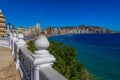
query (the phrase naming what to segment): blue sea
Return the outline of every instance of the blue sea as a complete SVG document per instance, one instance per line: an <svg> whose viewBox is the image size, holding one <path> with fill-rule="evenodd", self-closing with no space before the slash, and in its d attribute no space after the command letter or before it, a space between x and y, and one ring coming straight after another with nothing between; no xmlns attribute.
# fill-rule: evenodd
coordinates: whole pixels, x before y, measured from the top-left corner
<svg viewBox="0 0 120 80"><path fill-rule="evenodd" d="M75 47L77 52L77 58L79 62L84 64L85 68L87 69L101 80L120 80L120 34L74 34L72 35L62 35L49 37L49 40L52 40L65 43L65 44Z"/></svg>

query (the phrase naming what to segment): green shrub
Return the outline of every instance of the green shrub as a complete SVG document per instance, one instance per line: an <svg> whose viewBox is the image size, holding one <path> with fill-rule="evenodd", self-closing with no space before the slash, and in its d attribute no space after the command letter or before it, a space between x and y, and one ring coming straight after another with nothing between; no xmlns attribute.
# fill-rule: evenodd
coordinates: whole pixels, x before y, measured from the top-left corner
<svg viewBox="0 0 120 80"><path fill-rule="evenodd" d="M97 78L96 78L86 70L84 69L83 64L79 63L76 58L77 56L77 54L75 48L71 46L64 45L64 44L60 42L50 41L50 45L48 49L51 54L55 56L56 60L54 64L53 63L53 68L66 77L67 79L72 80L97 80ZM28 45L28 49L32 51L33 53L36 49L34 45L34 42L33 41L29 41Z"/></svg>

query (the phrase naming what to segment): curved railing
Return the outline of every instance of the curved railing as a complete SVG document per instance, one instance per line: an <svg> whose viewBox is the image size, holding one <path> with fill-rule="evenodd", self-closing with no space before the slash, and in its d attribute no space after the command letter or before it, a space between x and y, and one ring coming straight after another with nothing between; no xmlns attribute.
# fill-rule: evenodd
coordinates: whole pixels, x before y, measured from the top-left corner
<svg viewBox="0 0 120 80"><path fill-rule="evenodd" d="M15 65L16 69L20 72L20 77L21 75L22 80L67 80L67 79L55 70L52 67L52 65L55 61L56 60L53 55L50 54L46 49L49 45L49 43L47 39L44 35L39 36L37 40L35 41L35 45L38 50L33 53L27 49L26 44L27 43L23 40L24 36L21 34L18 35L18 36L15 34L10 34L10 38L9 41L10 47L12 51L12 55L13 55L15 61Z"/></svg>

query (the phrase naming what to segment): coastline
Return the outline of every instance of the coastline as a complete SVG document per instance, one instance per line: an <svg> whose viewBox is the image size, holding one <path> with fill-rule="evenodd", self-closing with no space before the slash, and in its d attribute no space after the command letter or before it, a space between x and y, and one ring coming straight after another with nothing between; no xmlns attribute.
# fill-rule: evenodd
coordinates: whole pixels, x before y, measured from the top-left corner
<svg viewBox="0 0 120 80"><path fill-rule="evenodd" d="M120 34L120 33L76 33L74 34L61 34L49 35L44 35L48 38L58 36L71 35L86 35L84 34L92 35L105 34L109 35L109 34L113 35L116 34ZM28 41L27 42L32 40L33 41L36 39L35 36L26 36L25 35L24 40Z"/></svg>
<svg viewBox="0 0 120 80"><path fill-rule="evenodd" d="M60 34L62 35L49 35L48 38L53 38L53 41L55 37L58 41L56 42L60 42L59 41L64 43L64 42L71 45L71 43L73 47L74 45L76 46L80 45L78 48L79 48L78 51L79 51L83 51L84 52L81 52L77 52L78 57L79 56L81 56L83 57L79 59L81 60L82 58L82 61L79 61L85 64L85 68L90 71L91 73L95 74L95 76L97 76L96 74L100 75L100 76L104 76L100 74L104 74L103 73L107 76L104 77L108 77L110 76L105 73L108 71L104 70L105 71L101 70L98 70L97 72L97 68L95 66L91 66L90 65L86 66L88 65L86 64L90 64L95 65L91 63L95 63L97 66L99 62L97 63L93 61L96 61L96 57L95 59L91 58L92 57L98 56L97 57L99 58L97 59L101 58L99 59L104 58L101 56L103 55L99 55L101 54L105 55L106 53L107 56L107 57L103 57L105 58L107 58L108 56L109 59L105 60L104 59L102 61L104 62L105 61L106 64L108 64L108 65L105 66L111 65L112 67L112 63L107 62L107 63L106 62L106 61L110 61L108 60L111 59L115 59L110 57L113 57L111 52L113 51L111 51L112 49L110 48L114 47L112 42L109 42L112 44L110 45L112 46L106 45L110 47L104 47L104 45L100 43L98 42L102 42L102 41L104 42L104 36L102 36L102 34L88 34L88 37L93 35L97 36L98 35L100 36L101 35L102 37L101 37L97 38L103 40L101 41L99 41L95 44L84 43L88 45L80 44L83 42L85 38L83 38L83 41L81 42L82 41L76 42L74 42L74 40L69 41L70 39L74 39L69 37L71 36L64 36L68 38L64 39L62 38L60 39L59 40L59 36L61 36L61 37L65 35L73 35L77 36L78 35L86 37L85 36L85 34ZM107 34L105 35L110 36L112 37L109 37L113 39L108 39L105 41L108 42L111 41L109 40L114 41L112 40L117 38L113 38L115 37L119 38L119 36L120 33L113 33L115 34L111 33L113 34L108 33L110 34L105 33L104 35ZM91 59L89 60L93 60L89 63L87 63L89 62L83 59L87 58L86 57ZM102 50L103 52L104 50L108 50L110 52L108 52L107 51L103 54ZM93 70L91 71L91 68L92 67L96 70ZM95 52L97 52L99 53L97 55L95 54L94 53ZM90 39L85 39L87 40L91 40L93 38L89 38ZM99 45L100 44L100 45L101 47L94 47ZM118 36L113 36L113 35L117 34L118 34ZM100 53L99 50L99 48L104 48L100 50ZM86 50L84 51L82 50L85 50L84 49L88 49L89 51ZM95 45L95 46L90 47L92 46L90 45ZM92 54L91 54L91 50L93 52ZM85 54L83 53L85 52L87 52L87 53ZM112 74L110 71L109 73L112 75ZM111 53L108 55L107 54L107 53ZM98 71L102 71L103 72L100 72ZM116 74L114 75L117 75L117 71ZM103 80L105 79L102 77ZM119 45L118 42L117 45ZM115 54L114 52L113 56ZM91 56L90 55L90 54L93 55ZM103 64L101 65L105 65L105 64ZM118 67L116 66L115 66L113 67ZM110 80L108 79L107 79L105 80ZM92 37L95 38L97 37ZM93 42L95 41L94 39ZM76 49L77 51L77 47ZM117 65L116 63L115 65ZM90 66L90 67L89 69L89 66ZM99 74L97 73L99 72ZM102 45L103 45L103 46L101 46ZM95 51L94 50L95 48ZM108 68L109 70L109 67Z"/></svg>
<svg viewBox="0 0 120 80"><path fill-rule="evenodd" d="M88 70L96 76L100 77L100 80L109 80L113 79L114 80L118 80L120 79L119 74L120 74L119 69L119 60L120 62L119 54L120 56L118 49L120 49L120 42L119 44L120 37L120 33L116 33L114 34L110 34L102 35L96 34L98 35L94 34L85 36L87 35L77 35L76 34L76 40L74 40L75 36L72 36L72 39L70 36L66 36L62 37L62 35L60 40L59 37L59 36L54 37L50 37L51 39L49 40L53 40L58 42L62 42L66 44L66 45L70 45L75 47L77 51L77 54L79 58L79 61L83 63ZM114 68L112 71L111 68ZM77 36L81 36L79 37L77 37ZM90 35L91 37L91 38L89 37ZM91 36L94 35L93 37ZM83 39L78 39L81 38ZM86 42L87 41L89 42ZM119 56L116 56L117 55ZM108 75L109 74L111 75Z"/></svg>
<svg viewBox="0 0 120 80"><path fill-rule="evenodd" d="M68 34L60 34L48 35L45 36L49 37L57 36L70 35L77 35L82 34L80 35L85 34L98 34L96 35L101 34L120 34L120 32L116 33L80 33Z"/></svg>

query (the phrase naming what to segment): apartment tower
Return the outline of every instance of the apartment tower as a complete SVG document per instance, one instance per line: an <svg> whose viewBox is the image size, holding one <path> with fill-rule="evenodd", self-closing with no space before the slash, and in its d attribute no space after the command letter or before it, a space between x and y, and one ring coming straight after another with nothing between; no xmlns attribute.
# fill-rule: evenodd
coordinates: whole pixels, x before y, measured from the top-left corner
<svg viewBox="0 0 120 80"><path fill-rule="evenodd" d="M0 10L0 37L3 36L4 36L5 30L5 17L2 13L1 8Z"/></svg>

